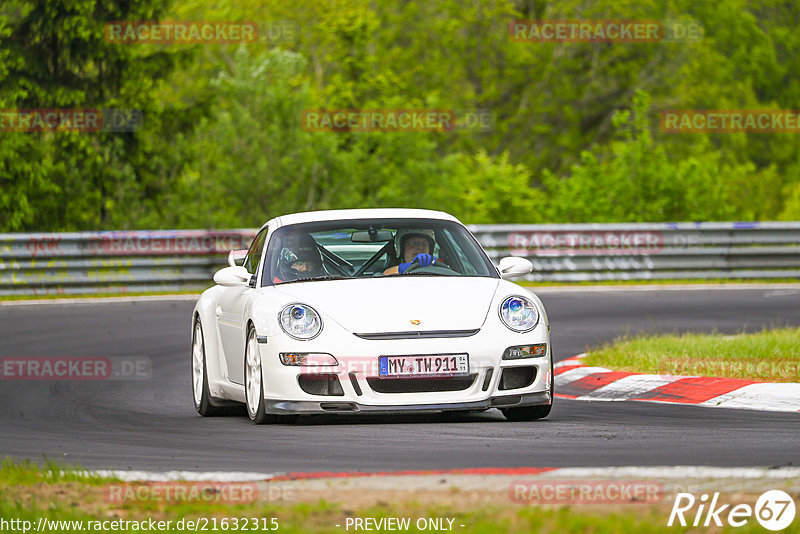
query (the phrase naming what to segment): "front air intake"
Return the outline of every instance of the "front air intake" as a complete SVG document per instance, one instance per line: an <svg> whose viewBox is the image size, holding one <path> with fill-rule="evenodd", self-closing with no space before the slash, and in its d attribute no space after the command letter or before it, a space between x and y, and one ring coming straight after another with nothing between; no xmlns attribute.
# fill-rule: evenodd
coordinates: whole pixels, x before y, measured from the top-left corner
<svg viewBox="0 0 800 534"><path fill-rule="evenodd" d="M502 370L499 387L499 390L508 390L522 388L529 386L534 383L537 373L537 367L533 366L526 366L522 367L509 367Z"/></svg>
<svg viewBox="0 0 800 534"><path fill-rule="evenodd" d="M305 392L312 395L329 396L344 396L344 392L340 383L337 374L300 374L298 377L298 382L301 389Z"/></svg>

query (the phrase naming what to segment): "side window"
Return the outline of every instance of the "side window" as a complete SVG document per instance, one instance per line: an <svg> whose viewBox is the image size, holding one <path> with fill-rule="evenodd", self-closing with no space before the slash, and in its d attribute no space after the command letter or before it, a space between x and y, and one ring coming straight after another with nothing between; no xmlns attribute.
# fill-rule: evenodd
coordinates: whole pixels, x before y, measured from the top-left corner
<svg viewBox="0 0 800 534"><path fill-rule="evenodd" d="M462 236L454 236L449 230L445 230L444 235L448 244L448 248L452 249L456 257L452 260L451 267L464 274L473 275L478 274L477 270L464 253L464 251L460 245L457 238Z"/></svg>
<svg viewBox="0 0 800 534"><path fill-rule="evenodd" d="M250 247L247 255L244 261L243 266L252 274L256 273L263 249L267 233L267 229L264 229L255 237Z"/></svg>

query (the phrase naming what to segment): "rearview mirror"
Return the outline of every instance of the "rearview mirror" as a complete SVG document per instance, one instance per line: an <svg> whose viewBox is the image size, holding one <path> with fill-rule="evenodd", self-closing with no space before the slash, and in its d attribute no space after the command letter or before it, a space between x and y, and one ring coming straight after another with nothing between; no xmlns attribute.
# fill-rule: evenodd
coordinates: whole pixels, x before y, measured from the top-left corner
<svg viewBox="0 0 800 534"><path fill-rule="evenodd" d="M235 266L231 267L226 267L216 272L213 278L215 283L219 285L228 287L247 286L252 276L247 270L246 268L239 266Z"/></svg>
<svg viewBox="0 0 800 534"><path fill-rule="evenodd" d="M351 241L358 243L386 242L393 239L393 235L391 231L385 230L380 231L376 230L372 230L368 231L354 231L351 235Z"/></svg>
<svg viewBox="0 0 800 534"><path fill-rule="evenodd" d="M501 259L498 265L498 269L502 278L505 279L509 279L529 274L533 268L533 264L527 259L519 257L510 256Z"/></svg>

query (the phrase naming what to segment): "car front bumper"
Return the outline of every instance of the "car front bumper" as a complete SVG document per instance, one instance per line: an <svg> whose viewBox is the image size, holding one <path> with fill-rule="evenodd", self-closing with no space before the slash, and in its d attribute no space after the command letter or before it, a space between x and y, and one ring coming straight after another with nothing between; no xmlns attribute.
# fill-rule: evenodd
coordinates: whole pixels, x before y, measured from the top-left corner
<svg viewBox="0 0 800 534"><path fill-rule="evenodd" d="M500 325L483 327L477 334L466 337L418 339L366 340L344 331L334 331L311 341L297 341L283 335L273 336L258 344L261 357L266 411L272 414L350 413L365 412L373 413L470 411L550 404L552 375L549 330L545 324L541 324L529 333L515 333ZM469 376L452 380L416 378L380 379L377 375L378 357L386 355L437 355L441 354L469 354ZM281 352L314 352L332 354L341 365L315 368L282 365L278 357ZM503 360L502 356L507 347L544 343L549 347L545 356L514 360ZM315 375L322 381L325 376L337 382L335 393L313 394L302 383L303 379ZM533 378L515 383L506 377L513 375L529 373Z"/></svg>

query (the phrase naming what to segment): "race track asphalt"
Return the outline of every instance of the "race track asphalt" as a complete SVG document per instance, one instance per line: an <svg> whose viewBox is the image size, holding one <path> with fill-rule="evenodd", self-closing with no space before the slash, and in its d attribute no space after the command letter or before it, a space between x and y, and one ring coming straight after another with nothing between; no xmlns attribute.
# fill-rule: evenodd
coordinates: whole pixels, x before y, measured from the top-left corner
<svg viewBox="0 0 800 534"><path fill-rule="evenodd" d="M254 426L245 415L201 419L193 409L190 381L189 320L193 302L186 300L151 301L0 305L0 357L61 356L146 357L152 361L152 377L137 381L34 381L0 380L0 456L49 460L91 468L161 470L281 472L298 471L371 471L523 466L645 466L668 465L767 466L800 465L800 415L636 402L588 402L557 399L549 419L526 423L507 423L497 409L477 414L334 416L302 419L298 425ZM800 288L669 290L564 291L550 288L540 294L551 318L553 350L557 360L578 354L587 348L626 333L699 331L733 333L773 326L800 325Z"/></svg>

